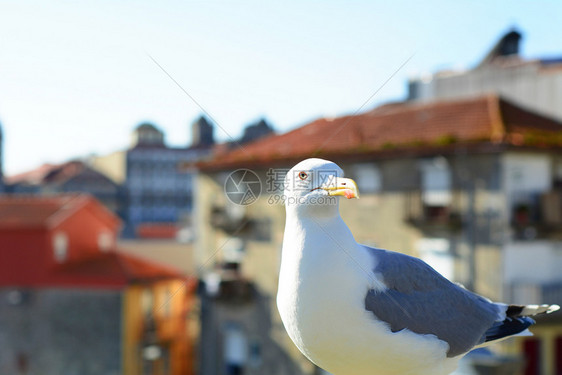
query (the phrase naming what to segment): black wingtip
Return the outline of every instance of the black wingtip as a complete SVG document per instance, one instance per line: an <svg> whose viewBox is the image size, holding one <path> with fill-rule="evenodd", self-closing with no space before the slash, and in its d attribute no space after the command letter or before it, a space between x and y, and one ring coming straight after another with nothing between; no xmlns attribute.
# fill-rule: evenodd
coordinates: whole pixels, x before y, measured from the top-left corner
<svg viewBox="0 0 562 375"><path fill-rule="evenodd" d="M524 306L520 305L509 305L507 308L506 312L506 316L509 317L519 317L522 312L524 308Z"/></svg>
<svg viewBox="0 0 562 375"><path fill-rule="evenodd" d="M485 335L486 339L485 340L486 342L496 340L523 332L526 329L536 323L533 319L529 317L519 317L513 318L507 317L503 322L499 322L495 324L487 331Z"/></svg>

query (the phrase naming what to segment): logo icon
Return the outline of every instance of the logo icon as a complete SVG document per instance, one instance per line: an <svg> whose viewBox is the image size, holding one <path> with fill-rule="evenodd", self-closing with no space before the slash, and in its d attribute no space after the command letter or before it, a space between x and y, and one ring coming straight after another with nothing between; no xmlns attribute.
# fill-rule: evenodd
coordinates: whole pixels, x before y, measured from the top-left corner
<svg viewBox="0 0 562 375"><path fill-rule="evenodd" d="M230 174L226 179L224 187L224 190L227 197L232 203L239 205L249 205L255 202L258 198L261 192L261 181L256 173L248 169L238 169Z"/></svg>

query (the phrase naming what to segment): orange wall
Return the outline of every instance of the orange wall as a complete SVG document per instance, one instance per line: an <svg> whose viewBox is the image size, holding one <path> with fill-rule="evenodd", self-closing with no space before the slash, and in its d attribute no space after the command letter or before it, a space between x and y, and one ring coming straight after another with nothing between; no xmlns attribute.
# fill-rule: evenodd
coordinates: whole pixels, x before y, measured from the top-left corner
<svg viewBox="0 0 562 375"><path fill-rule="evenodd" d="M74 213L71 218L65 220L54 228L51 232L53 236L58 231L63 231L67 234L69 241L69 249L68 262L79 258L98 253L100 250L98 242L99 235L104 232L111 233L113 244L115 244L115 241L117 228L109 224L97 217L89 207L93 203L89 203L87 206Z"/></svg>
<svg viewBox="0 0 562 375"><path fill-rule="evenodd" d="M156 281L151 284L138 284L128 287L125 293L123 314L123 352L124 374L129 375L138 374L142 361L140 349L142 345L143 333L146 322L143 310L143 290L150 290L153 296L150 311L156 323L159 345L168 348L172 375L194 375L194 355L192 338L188 331L187 316L192 307L194 299L194 281L186 282L180 279Z"/></svg>

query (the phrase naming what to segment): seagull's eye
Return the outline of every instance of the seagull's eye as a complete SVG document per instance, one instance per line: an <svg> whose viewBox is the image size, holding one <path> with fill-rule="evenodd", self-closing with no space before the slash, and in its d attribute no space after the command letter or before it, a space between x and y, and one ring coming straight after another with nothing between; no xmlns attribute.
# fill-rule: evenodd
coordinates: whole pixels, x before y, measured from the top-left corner
<svg viewBox="0 0 562 375"><path fill-rule="evenodd" d="M298 175L301 180L304 180L308 178L308 174L306 172L302 171L298 173Z"/></svg>

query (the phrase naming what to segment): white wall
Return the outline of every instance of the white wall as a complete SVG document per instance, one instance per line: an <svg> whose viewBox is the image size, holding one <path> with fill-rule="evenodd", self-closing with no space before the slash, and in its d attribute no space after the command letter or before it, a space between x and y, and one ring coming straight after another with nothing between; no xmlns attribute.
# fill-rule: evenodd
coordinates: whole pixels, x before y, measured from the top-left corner
<svg viewBox="0 0 562 375"><path fill-rule="evenodd" d="M534 196L551 190L552 186L552 173L551 160L549 155L543 154L513 153L508 153L503 156L502 165L502 183L507 201L507 207L513 207L514 204L521 203L531 203L523 201L530 199Z"/></svg>
<svg viewBox="0 0 562 375"><path fill-rule="evenodd" d="M517 104L547 116L562 120L562 71L557 66L545 67L537 61L530 61L525 64L515 64L511 66L492 64L464 72L438 73L430 78L426 77L417 79L419 100L448 99L459 97L473 96L491 93L497 93Z"/></svg>
<svg viewBox="0 0 562 375"><path fill-rule="evenodd" d="M444 277L450 280L455 280L454 269L454 259L450 252L450 241L444 238L422 238L417 241L416 246L421 259L427 263Z"/></svg>
<svg viewBox="0 0 562 375"><path fill-rule="evenodd" d="M508 284L516 283L547 284L557 282L562 282L562 243L550 241L522 241L506 244L504 247L504 281Z"/></svg>

